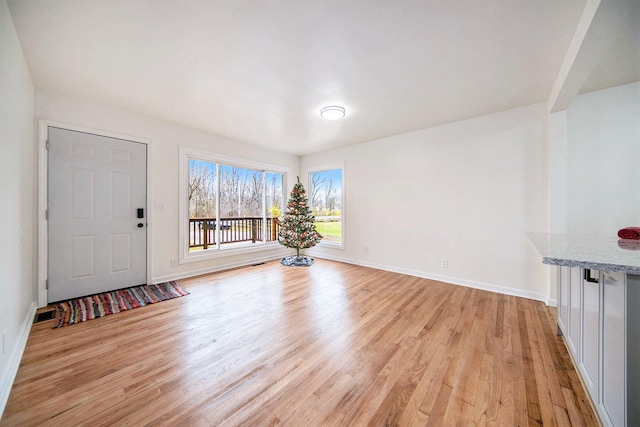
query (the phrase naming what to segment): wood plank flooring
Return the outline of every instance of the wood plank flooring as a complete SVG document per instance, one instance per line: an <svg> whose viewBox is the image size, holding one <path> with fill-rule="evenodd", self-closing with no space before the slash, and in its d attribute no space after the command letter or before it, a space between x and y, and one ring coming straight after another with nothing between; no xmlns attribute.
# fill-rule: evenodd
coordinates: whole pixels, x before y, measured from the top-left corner
<svg viewBox="0 0 640 427"><path fill-rule="evenodd" d="M282 426L488 426L592 426L598 423L561 338L557 337L553 314L543 303L374 269L318 259L310 268L281 266L277 261L179 281L191 295L55 330L51 320L34 325L0 426Z"/></svg>

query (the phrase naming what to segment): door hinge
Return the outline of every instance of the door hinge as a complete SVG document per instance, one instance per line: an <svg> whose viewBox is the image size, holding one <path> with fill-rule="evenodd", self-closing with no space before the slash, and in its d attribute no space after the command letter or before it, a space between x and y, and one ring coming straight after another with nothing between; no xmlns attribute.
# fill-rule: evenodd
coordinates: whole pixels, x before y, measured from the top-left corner
<svg viewBox="0 0 640 427"><path fill-rule="evenodd" d="M47 220L49 219L49 215L48 210L49 209L45 210L45 219Z"/></svg>
<svg viewBox="0 0 640 427"><path fill-rule="evenodd" d="M50 146L50 144L49 140L46 140L46 145L45 143L46 150L49 150Z"/></svg>
<svg viewBox="0 0 640 427"><path fill-rule="evenodd" d="M45 281L45 289L47 289L48 291L49 287L49 282L47 278Z"/></svg>

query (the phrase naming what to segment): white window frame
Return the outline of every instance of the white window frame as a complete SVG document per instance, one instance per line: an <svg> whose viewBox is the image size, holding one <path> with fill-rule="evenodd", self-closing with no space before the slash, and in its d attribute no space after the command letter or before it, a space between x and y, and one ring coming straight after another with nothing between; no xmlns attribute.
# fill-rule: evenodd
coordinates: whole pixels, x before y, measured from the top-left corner
<svg viewBox="0 0 640 427"><path fill-rule="evenodd" d="M189 159L198 159L216 164L216 171L218 172L220 164L256 170L283 174L282 202L281 211L285 212L287 198L286 185L290 169L283 166L253 161L249 160L181 146L180 150L179 191L179 243L180 247L179 258L179 263L182 264L230 256L239 254L271 250L281 245L276 241L229 249L212 248L205 251L189 252L189 216L188 195L187 191L189 179ZM265 209L263 213L263 220L266 216L266 204L263 199L263 205Z"/></svg>
<svg viewBox="0 0 640 427"><path fill-rule="evenodd" d="M346 222L346 203L345 162L334 163L310 167L306 169L307 185L309 201L309 206L313 207L313 200L311 200L313 188L312 187L312 173L330 170L341 169L341 239L340 243L321 240L316 246L345 250Z"/></svg>

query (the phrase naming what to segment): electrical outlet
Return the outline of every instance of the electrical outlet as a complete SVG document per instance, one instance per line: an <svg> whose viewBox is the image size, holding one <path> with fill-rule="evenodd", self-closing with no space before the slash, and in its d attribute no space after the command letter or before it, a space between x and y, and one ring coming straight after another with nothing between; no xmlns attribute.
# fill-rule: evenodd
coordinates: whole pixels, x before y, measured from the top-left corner
<svg viewBox="0 0 640 427"><path fill-rule="evenodd" d="M178 260L176 259L172 259L171 262L171 267L177 267L178 265Z"/></svg>
<svg viewBox="0 0 640 427"><path fill-rule="evenodd" d="M441 258L441 268L448 268L448 259L443 258L442 260Z"/></svg>

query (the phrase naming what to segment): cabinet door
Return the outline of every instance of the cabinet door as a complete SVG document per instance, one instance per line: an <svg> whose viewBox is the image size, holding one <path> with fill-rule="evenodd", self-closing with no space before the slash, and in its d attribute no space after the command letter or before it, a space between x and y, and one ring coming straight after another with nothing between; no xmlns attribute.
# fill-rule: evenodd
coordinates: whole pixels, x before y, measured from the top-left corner
<svg viewBox="0 0 640 427"><path fill-rule="evenodd" d="M640 275L627 274L626 279L626 301L627 299L626 313L627 335L626 334L627 352L626 387L628 399L626 409L628 426L640 426L640 389Z"/></svg>
<svg viewBox="0 0 640 427"><path fill-rule="evenodd" d="M615 426L625 426L626 410L625 375L626 350L625 343L626 330L625 325L625 274L614 272L602 272L603 284L603 321L602 340L603 344L602 359L602 387L601 404L603 415L607 418L604 423Z"/></svg>
<svg viewBox="0 0 640 427"><path fill-rule="evenodd" d="M599 352L600 338L600 301L601 289L599 275L597 271L591 271L590 275L585 274L582 284L582 355L580 363L580 367L584 382L594 402L599 402L599 366L600 356Z"/></svg>
<svg viewBox="0 0 640 427"><path fill-rule="evenodd" d="M568 334L569 314L569 267L559 266L561 267L557 267L559 276L558 281L558 324L565 338Z"/></svg>
<svg viewBox="0 0 640 427"><path fill-rule="evenodd" d="M582 345L580 341L581 335L581 284L582 280L581 275L582 270L577 267L571 267L570 272L569 299L570 303L569 314L569 336L567 341L569 346L569 350L572 352L575 361L581 360L580 350Z"/></svg>

